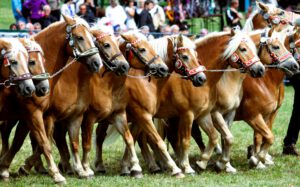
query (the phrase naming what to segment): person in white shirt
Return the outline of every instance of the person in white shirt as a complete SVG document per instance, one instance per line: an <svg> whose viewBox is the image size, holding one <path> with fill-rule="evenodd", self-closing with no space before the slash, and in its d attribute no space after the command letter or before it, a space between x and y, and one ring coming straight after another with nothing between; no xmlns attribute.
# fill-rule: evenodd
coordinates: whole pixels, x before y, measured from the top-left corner
<svg viewBox="0 0 300 187"><path fill-rule="evenodd" d="M76 14L75 9L75 7L72 0L65 0L64 3L61 8L61 14L67 15L72 17ZM61 20L63 20L63 18L61 15Z"/></svg>
<svg viewBox="0 0 300 187"><path fill-rule="evenodd" d="M128 5L129 6L125 7L125 11L127 15L127 18L126 23L127 29L132 30L137 29L137 27L134 19L136 8L134 5L134 0L129 0Z"/></svg>
<svg viewBox="0 0 300 187"><path fill-rule="evenodd" d="M159 32L161 26L162 27L165 23L165 21L166 17L163 9L160 5L159 7L157 0L153 0L153 1L155 5L150 11L149 11L152 17L155 30L157 31L155 32Z"/></svg>
<svg viewBox="0 0 300 187"><path fill-rule="evenodd" d="M122 31L123 30L126 30L125 22L127 18L125 11L122 6L120 6L118 1L116 0L110 0L110 6L107 7L105 11L105 16L110 19L112 24L114 28L120 27Z"/></svg>

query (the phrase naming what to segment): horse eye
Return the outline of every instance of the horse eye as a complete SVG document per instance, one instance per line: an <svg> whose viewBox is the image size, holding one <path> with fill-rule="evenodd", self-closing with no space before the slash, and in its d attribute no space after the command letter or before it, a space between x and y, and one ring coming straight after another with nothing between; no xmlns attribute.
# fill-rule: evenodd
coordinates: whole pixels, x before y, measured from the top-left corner
<svg viewBox="0 0 300 187"><path fill-rule="evenodd" d="M242 52L246 52L248 50L245 48L240 48L241 53Z"/></svg>
<svg viewBox="0 0 300 187"><path fill-rule="evenodd" d="M142 53L146 52L146 49L144 48L139 48L139 51Z"/></svg>
<svg viewBox="0 0 300 187"><path fill-rule="evenodd" d="M76 36L77 40L80 40L81 41L85 39L81 36L77 36L77 38Z"/></svg>
<svg viewBox="0 0 300 187"><path fill-rule="evenodd" d="M275 45L274 45L271 47L275 50L279 50L281 48L279 46Z"/></svg>
<svg viewBox="0 0 300 187"><path fill-rule="evenodd" d="M17 65L19 63L15 60L11 60L10 63L12 65Z"/></svg>
<svg viewBox="0 0 300 187"><path fill-rule="evenodd" d="M31 60L30 62L29 60L29 65L32 66L33 66L37 63L33 60Z"/></svg>
<svg viewBox="0 0 300 187"><path fill-rule="evenodd" d="M182 55L182 59L186 61L190 58L186 55Z"/></svg>
<svg viewBox="0 0 300 187"><path fill-rule="evenodd" d="M278 15L282 16L283 14L284 16L284 11L281 11Z"/></svg>
<svg viewBox="0 0 300 187"><path fill-rule="evenodd" d="M110 44L108 43L104 43L103 46L105 48L109 48L110 46Z"/></svg>

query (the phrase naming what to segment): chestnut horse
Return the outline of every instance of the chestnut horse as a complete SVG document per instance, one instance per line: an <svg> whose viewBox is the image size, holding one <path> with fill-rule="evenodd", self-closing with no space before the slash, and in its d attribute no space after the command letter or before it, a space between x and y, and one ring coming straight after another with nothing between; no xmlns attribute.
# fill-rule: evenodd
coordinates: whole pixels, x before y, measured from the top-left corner
<svg viewBox="0 0 300 187"><path fill-rule="evenodd" d="M218 76L212 76L212 74L207 74L208 77L207 82L203 87L197 88L193 86L186 81L182 81L180 78L172 76L169 78L159 94L158 106L157 113L155 113L155 117L164 118L171 118L181 116L179 120L182 128L179 131L186 132L181 138L180 147L188 148L189 144L189 138L190 134L188 130L193 120L208 115L216 99L215 91L215 84L221 77L223 73L221 72L216 74ZM231 35L228 33L214 34L198 42L197 45L198 59L202 61L209 69L226 69L229 65L230 62L234 67L238 68L245 65L245 69L248 71L252 71L258 75L264 72L264 67L260 64L258 59L256 60L256 55L251 51L254 51L254 45L246 35L232 31ZM183 168L185 173L194 173L194 170L190 167L188 159L187 150L185 150L180 153L176 152L179 159L179 165ZM143 124L145 124L145 120L140 117L143 111L135 111L133 121L135 126L143 120ZM213 47L212 53L217 54L221 54L225 52L225 56L212 55L209 57L203 54L208 47ZM233 55L238 60L234 61L226 60ZM133 110L137 110L137 106L130 108L129 113ZM155 138L149 137L153 143L158 144L153 139ZM148 115L147 119L152 122L152 117ZM213 43L215 47L210 46ZM246 66L245 62L249 62ZM245 51L250 54L245 54ZM252 64L257 61L257 64Z"/></svg>
<svg viewBox="0 0 300 187"><path fill-rule="evenodd" d="M29 39L19 39L20 41L26 49L27 50L29 59L27 63L29 71L33 77L34 82L36 89L36 95L39 96L45 96L49 91L49 84L48 77L49 79L49 74L45 72L44 64L45 60L43 56L43 52L40 46L35 42ZM0 125L0 130L2 141L2 147L1 151L0 156L4 155L8 150L9 148L9 142L8 142L11 129L13 128L16 121L10 121L8 122L3 123L5 124Z"/></svg>
<svg viewBox="0 0 300 187"><path fill-rule="evenodd" d="M73 91L79 87L82 88L79 81L83 81L89 78L92 72L98 71L102 64L100 57L92 39L88 24L82 18L75 18L73 19L67 16L63 16L65 21L63 22L58 22L53 24L32 38L39 43L44 50L46 62L46 68L49 73L52 73L50 81L50 94L45 97L38 98L34 97L31 101L26 101L26 106L20 107L19 116L15 115L13 120L22 119L19 123L15 140L10 149L1 159L0 167L2 172L7 172L9 166L16 152L21 146L29 129L39 145L39 150L43 152L46 158L48 165L50 174L56 183L65 182L65 178L60 174L58 169L54 162L51 152L51 146L46 134L45 124L47 128L51 123L51 118L49 119L51 112L47 113L55 104L59 105L60 109L64 107L69 109L70 105L77 105L77 93ZM65 64L70 56L75 57L69 64ZM84 63L82 64L73 64L77 60ZM62 100L59 102L55 97L58 97ZM88 72L85 66L87 66L89 70ZM73 71L69 71L71 67ZM23 171L27 171L25 167Z"/></svg>

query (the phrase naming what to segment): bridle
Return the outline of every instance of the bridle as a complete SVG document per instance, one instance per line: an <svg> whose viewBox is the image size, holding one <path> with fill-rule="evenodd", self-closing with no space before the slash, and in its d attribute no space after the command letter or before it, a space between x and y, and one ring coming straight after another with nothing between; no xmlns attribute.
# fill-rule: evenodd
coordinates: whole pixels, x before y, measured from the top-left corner
<svg viewBox="0 0 300 187"><path fill-rule="evenodd" d="M300 42L300 40L299 38L296 42L294 38L294 34L290 34L292 35L289 35L289 39L290 51L294 58L299 64L300 62L300 56L298 48L297 49L296 44Z"/></svg>
<svg viewBox="0 0 300 187"><path fill-rule="evenodd" d="M241 70L242 72L246 72L246 68L247 69L253 65L254 64L260 61L260 60L254 53L253 56L247 61L243 61L235 51L230 57L229 59L229 63L236 63L240 65L241 66ZM240 42L246 42L246 39L244 39Z"/></svg>
<svg viewBox="0 0 300 187"><path fill-rule="evenodd" d="M139 62L146 66L147 69L152 71L148 72L151 74L153 74L157 73L150 69L150 65L154 62L159 58L159 55L155 55L151 60L147 61L138 51L134 46L134 44L141 42L141 39L138 39L131 43L127 42L126 44L126 48L125 50L126 54L126 58L128 61L129 62L131 61L134 55L138 58Z"/></svg>
<svg viewBox="0 0 300 187"><path fill-rule="evenodd" d="M36 75L32 75L32 79L35 80L42 81L50 78L50 74L46 72L45 73L41 73ZM28 54L34 52L38 53L42 55L44 57L43 51L42 51L37 47L33 45L27 45L26 47L25 45L26 51L27 49Z"/></svg>
<svg viewBox="0 0 300 187"><path fill-rule="evenodd" d="M274 52L273 53L268 44L269 37L268 39L267 33L267 30L265 30L262 34L261 32L261 37L259 46L258 55L259 56L260 56L262 51L263 47L266 47L266 49L272 60L272 64L270 65L277 65L291 57L292 57L292 54L289 52L287 52L281 55L282 56L277 56Z"/></svg>
<svg viewBox="0 0 300 187"><path fill-rule="evenodd" d="M66 39L67 39L70 46L72 48L74 57L76 60L83 57L91 56L95 54L99 53L98 49L97 47L93 47L83 52L79 52L79 50L75 47L74 38L72 32L72 30L79 24L75 24L71 25L67 25L66 30L67 34L66 35Z"/></svg>
<svg viewBox="0 0 300 187"><path fill-rule="evenodd" d="M180 74L184 76L184 78L188 79L192 77L197 74L206 70L204 66L203 65L199 65L198 67L191 69L188 68L182 61L179 56L178 52L187 50L190 48L184 47L180 47L176 49L175 50L174 56L175 66L175 72Z"/></svg>
<svg viewBox="0 0 300 187"><path fill-rule="evenodd" d="M99 53L100 52L104 58L103 60L103 64L104 64L106 68L113 72L117 70L117 68L114 64L113 62L115 61L117 57L121 56L122 54L121 52L114 54L111 58L110 55L106 53L104 47L103 47L96 42L103 38L109 36L111 36L111 34L107 33L103 33L103 34L97 37L96 36L96 40L95 45L100 49Z"/></svg>
<svg viewBox="0 0 300 187"><path fill-rule="evenodd" d="M286 18L285 18L282 16L286 14L285 13L283 10L280 14L284 14L283 15L275 15L273 16L269 14L269 13L262 10L261 9L260 13L263 17L265 21L266 20L267 21L269 26L271 26L273 24L277 25L280 24L285 25L290 24L292 27L294 24L294 13L292 12L288 12L291 13L291 18L290 20Z"/></svg>
<svg viewBox="0 0 300 187"><path fill-rule="evenodd" d="M0 60L0 63L3 63L4 67L8 67L9 69L9 77L5 81L0 83L0 85L2 85L7 88L11 86L11 85L15 85L16 82L25 80L32 79L32 77L30 73L25 73L21 75L17 76L12 70L11 68L11 64L9 60L9 56L11 52L12 51L5 51L1 54L3 54L3 58L4 59Z"/></svg>

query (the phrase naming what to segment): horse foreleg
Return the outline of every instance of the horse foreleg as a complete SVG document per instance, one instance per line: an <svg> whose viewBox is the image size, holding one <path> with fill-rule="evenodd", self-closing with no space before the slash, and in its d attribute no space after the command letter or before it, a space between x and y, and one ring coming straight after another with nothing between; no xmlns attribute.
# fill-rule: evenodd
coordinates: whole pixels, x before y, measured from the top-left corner
<svg viewBox="0 0 300 187"><path fill-rule="evenodd" d="M46 132L43 120L43 114L40 112L35 111L33 114L32 123L33 124L28 125L28 127L38 143L40 149L43 153L47 162L49 170L49 174L53 177L55 183L61 183L66 181L64 177L61 175L55 163L52 155L51 146L48 138Z"/></svg>
<svg viewBox="0 0 300 187"><path fill-rule="evenodd" d="M200 160L196 162L197 165L200 169L205 170L207 166L208 162L212 155L214 149L217 144L218 140L218 135L217 131L212 122L211 115L209 114L204 117L202 117L194 121L194 125L196 125L201 126L201 127L207 135L209 139L207 145L204 150L200 157Z"/></svg>
<svg viewBox="0 0 300 187"><path fill-rule="evenodd" d="M258 158L255 156L251 156L249 161L250 165L254 166L258 166L260 160L261 161L264 163L266 155L270 146L273 144L274 140L274 136L273 134L265 122L262 116L262 115L259 114L254 118L246 122L254 129L257 138L258 137L261 139L260 137L263 136L263 137L265 140L265 141L260 148L259 152L257 154ZM262 168L264 167L262 166L261 166Z"/></svg>
<svg viewBox="0 0 300 187"><path fill-rule="evenodd" d="M35 160L34 167L35 171L38 173L43 174L47 174L48 172L45 168L42 161L41 156L40 156ZM32 134L31 132L30 134L30 138L32 150L33 153L35 150L38 146L38 145L35 139Z"/></svg>
<svg viewBox="0 0 300 187"><path fill-rule="evenodd" d="M95 172L101 173L105 173L106 172L105 169L103 162L103 153L102 155L103 149L103 145L105 138L107 134L108 133L106 133L109 126L109 124L108 122L104 123L100 122L102 123L98 123L98 125L96 129L96 155L94 164L95 166Z"/></svg>
<svg viewBox="0 0 300 187"><path fill-rule="evenodd" d="M18 126L17 126L14 138L11 146L7 152L5 152L4 156L3 154L0 160L0 176L5 179L9 177L9 172L8 170L11 163L13 159L16 154L20 149L23 144L26 137L29 132L29 129L27 128L25 123L19 122Z"/></svg>
<svg viewBox="0 0 300 187"><path fill-rule="evenodd" d="M94 124L87 121L87 117L88 116L84 115L81 127L82 135L82 145L83 151L82 164L84 169L88 174L90 177L94 176L94 172L91 168L90 165L89 154L91 149L92 143L92 138L93 128Z"/></svg>
<svg viewBox="0 0 300 187"><path fill-rule="evenodd" d="M149 137L153 143L154 141L155 143L157 148L162 156L163 160L167 163L169 169L171 169L171 174L179 178L184 176L181 171L181 169L177 167L176 163L174 161L171 157L167 150L167 147L165 143L159 135L156 130L152 120L152 116L150 115L138 113L136 113L140 115L134 115L135 120L135 124L141 125L140 126Z"/></svg>
<svg viewBox="0 0 300 187"><path fill-rule="evenodd" d="M70 155L66 139L67 130L68 130L66 126L64 124L58 123L57 123L54 128L53 137L54 140L57 148L58 148L60 156L60 161L58 166L59 166L60 171L64 173L71 174L73 173L72 168L69 161L70 159Z"/></svg>
<svg viewBox="0 0 300 187"><path fill-rule="evenodd" d="M199 128L199 126L194 120L192 127L192 134L191 134L193 138L198 146L200 150L200 152L204 152L205 148L205 145L203 141L201 132Z"/></svg>
<svg viewBox="0 0 300 187"><path fill-rule="evenodd" d="M230 161L230 153L233 142L233 136L226 123L221 113L220 113L216 111L212 113L212 117L214 125L221 134L224 141L224 148L222 151L222 153L221 160L217 161L216 165L217 169L222 170L226 169L226 172L232 173L236 173L236 169L232 167L228 167L226 166Z"/></svg>
<svg viewBox="0 0 300 187"><path fill-rule="evenodd" d="M85 178L89 177L88 173L84 170L82 165L79 153L79 146L80 148L79 139L79 132L81 127L83 116L84 115L78 115L71 119L67 120L68 130L71 148L72 154L72 165L73 169L75 172L79 177L80 178Z"/></svg>
<svg viewBox="0 0 300 187"><path fill-rule="evenodd" d="M127 123L127 119L126 112L124 111L120 113L114 115L113 119L113 123L117 129L120 134L122 135L127 147L129 152L130 152L131 157L130 161L131 167L131 175L132 175L139 178L142 177L142 170L139 164L139 160L138 160L134 146L134 141L130 131Z"/></svg>
<svg viewBox="0 0 300 187"><path fill-rule="evenodd" d="M13 128L17 123L17 121L3 121L1 125L0 123L0 129L2 146L0 156L1 158L9 149L9 137L11 132Z"/></svg>

